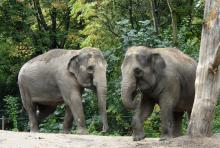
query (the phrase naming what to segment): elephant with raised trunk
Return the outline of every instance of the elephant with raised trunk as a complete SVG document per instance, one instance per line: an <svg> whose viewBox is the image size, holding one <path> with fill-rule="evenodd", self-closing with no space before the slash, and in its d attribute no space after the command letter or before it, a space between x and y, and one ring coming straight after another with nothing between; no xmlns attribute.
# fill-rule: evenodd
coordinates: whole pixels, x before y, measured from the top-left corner
<svg viewBox="0 0 220 148"><path fill-rule="evenodd" d="M123 63L121 67L122 73L122 90L121 88L122 101L125 106L130 109L136 109L135 116L134 114L132 122L133 134L133 140L137 141L144 138L144 121L152 112L156 103L160 106L160 112L162 128L161 140L181 135L181 124L183 115L186 110L190 115L194 99L194 94L195 88L194 84L195 80L197 63L191 58L186 55L179 50L174 48L149 48L142 46L129 47L126 53ZM138 91L142 94L140 100L134 99Z"/></svg>
<svg viewBox="0 0 220 148"><path fill-rule="evenodd" d="M71 50L57 49L51 50L32 59L23 65L19 73L18 78L18 82L23 105L29 116L30 130L32 132L38 132L39 128L38 124L50 114L54 112L58 104L65 103L64 132L68 133L72 125L73 117L75 121L77 126L77 133L82 134L87 134L87 131L85 127L85 119L82 102L82 95L84 88L88 88L93 90L96 92L98 100L98 105L103 125L103 130L105 133L108 129L107 117L106 108L106 93L107 89L106 74L106 62L100 50L95 48L88 47L80 50Z"/></svg>

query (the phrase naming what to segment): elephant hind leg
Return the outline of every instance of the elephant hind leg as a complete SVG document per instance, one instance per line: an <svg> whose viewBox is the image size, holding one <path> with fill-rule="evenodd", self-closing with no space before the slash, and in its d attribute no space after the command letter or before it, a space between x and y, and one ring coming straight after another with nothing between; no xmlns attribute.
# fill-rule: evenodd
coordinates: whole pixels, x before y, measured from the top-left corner
<svg viewBox="0 0 220 148"><path fill-rule="evenodd" d="M26 110L28 114L29 119L30 131L33 132L38 132L39 130L37 118L36 113L36 105L32 105L33 107L26 109Z"/></svg>
<svg viewBox="0 0 220 148"><path fill-rule="evenodd" d="M29 119L30 131L33 132L38 132L39 128L38 127L38 123L36 113L36 104L32 102L32 99L28 89L27 88L22 85L24 84L19 84L19 88L22 100L22 103L25 109L28 114Z"/></svg>
<svg viewBox="0 0 220 148"><path fill-rule="evenodd" d="M37 105L39 113L38 111L37 116L38 123L40 123L47 117L56 110L56 106L44 105L39 104Z"/></svg>
<svg viewBox="0 0 220 148"><path fill-rule="evenodd" d="M182 120L184 112L174 112L174 126L173 133L173 137L177 137L182 135L181 129L182 125Z"/></svg>

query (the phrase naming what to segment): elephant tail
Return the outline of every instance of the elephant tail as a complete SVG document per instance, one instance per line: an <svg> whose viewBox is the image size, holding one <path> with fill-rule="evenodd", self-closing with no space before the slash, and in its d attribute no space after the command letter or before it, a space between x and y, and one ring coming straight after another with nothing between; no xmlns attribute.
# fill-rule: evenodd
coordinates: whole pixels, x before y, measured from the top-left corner
<svg viewBox="0 0 220 148"><path fill-rule="evenodd" d="M18 83L19 87L19 89L21 97L22 103L23 105L21 110L20 111L22 114L26 109L27 111L27 108L31 107L33 103L32 104L31 97L29 91L22 83Z"/></svg>

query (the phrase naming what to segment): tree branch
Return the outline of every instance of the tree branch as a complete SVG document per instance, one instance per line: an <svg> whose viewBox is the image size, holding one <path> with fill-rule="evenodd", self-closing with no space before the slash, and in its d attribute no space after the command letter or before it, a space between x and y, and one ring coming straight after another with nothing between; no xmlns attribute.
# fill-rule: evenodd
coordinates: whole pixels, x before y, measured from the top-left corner
<svg viewBox="0 0 220 148"><path fill-rule="evenodd" d="M172 7L171 0L167 0L167 2L170 12L172 21L173 35L173 40L174 44L177 44L177 22L176 13L173 6Z"/></svg>
<svg viewBox="0 0 220 148"><path fill-rule="evenodd" d="M155 5L155 0L150 0L151 10L152 17L154 25L154 28L156 32L157 34L159 30L159 24L158 19L157 12L156 8L157 9Z"/></svg>
<svg viewBox="0 0 220 148"><path fill-rule="evenodd" d="M51 23L52 21L51 28L51 48L56 48L57 47L56 34L56 21L57 13L56 8L53 7L50 14L51 16Z"/></svg>
<svg viewBox="0 0 220 148"><path fill-rule="evenodd" d="M115 37L119 37L121 36L117 34L112 27L111 22L112 21L108 18L109 17L103 14L102 15L104 18L105 16L106 21L103 20L99 17L98 17L100 22L106 27L107 27L109 32L111 32Z"/></svg>
<svg viewBox="0 0 220 148"><path fill-rule="evenodd" d="M34 4L34 8L37 10L37 14L39 15L37 15L39 19L41 25L42 25L45 30L48 30L49 29L47 24L46 23L46 22L43 15L40 5L39 0L33 0Z"/></svg>
<svg viewBox="0 0 220 148"><path fill-rule="evenodd" d="M70 9L68 8L65 16L64 19L65 25L64 23L65 27L65 30L66 32L63 38L63 39L60 44L60 48L64 48L64 47L68 33L70 25Z"/></svg>
<svg viewBox="0 0 220 148"><path fill-rule="evenodd" d="M134 24L133 11L133 4L132 0L129 0L129 18L131 25L132 29L134 29Z"/></svg>
<svg viewBox="0 0 220 148"><path fill-rule="evenodd" d="M215 50L214 58L212 59L209 67L209 71L213 73L214 74L216 74L218 70L218 66L220 65L220 41L216 49Z"/></svg>
<svg viewBox="0 0 220 148"><path fill-rule="evenodd" d="M216 51L214 56L215 56L213 60L213 67L218 67L220 63L220 41L216 49Z"/></svg>

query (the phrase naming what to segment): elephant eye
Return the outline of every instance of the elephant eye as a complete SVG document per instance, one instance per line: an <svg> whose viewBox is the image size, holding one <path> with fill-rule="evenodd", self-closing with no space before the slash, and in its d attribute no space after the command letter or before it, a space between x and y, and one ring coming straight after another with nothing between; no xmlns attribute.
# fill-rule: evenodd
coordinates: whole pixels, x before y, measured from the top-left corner
<svg viewBox="0 0 220 148"><path fill-rule="evenodd" d="M137 62L138 60L141 66L147 65L146 64L147 62L145 56L141 55L136 55Z"/></svg>

